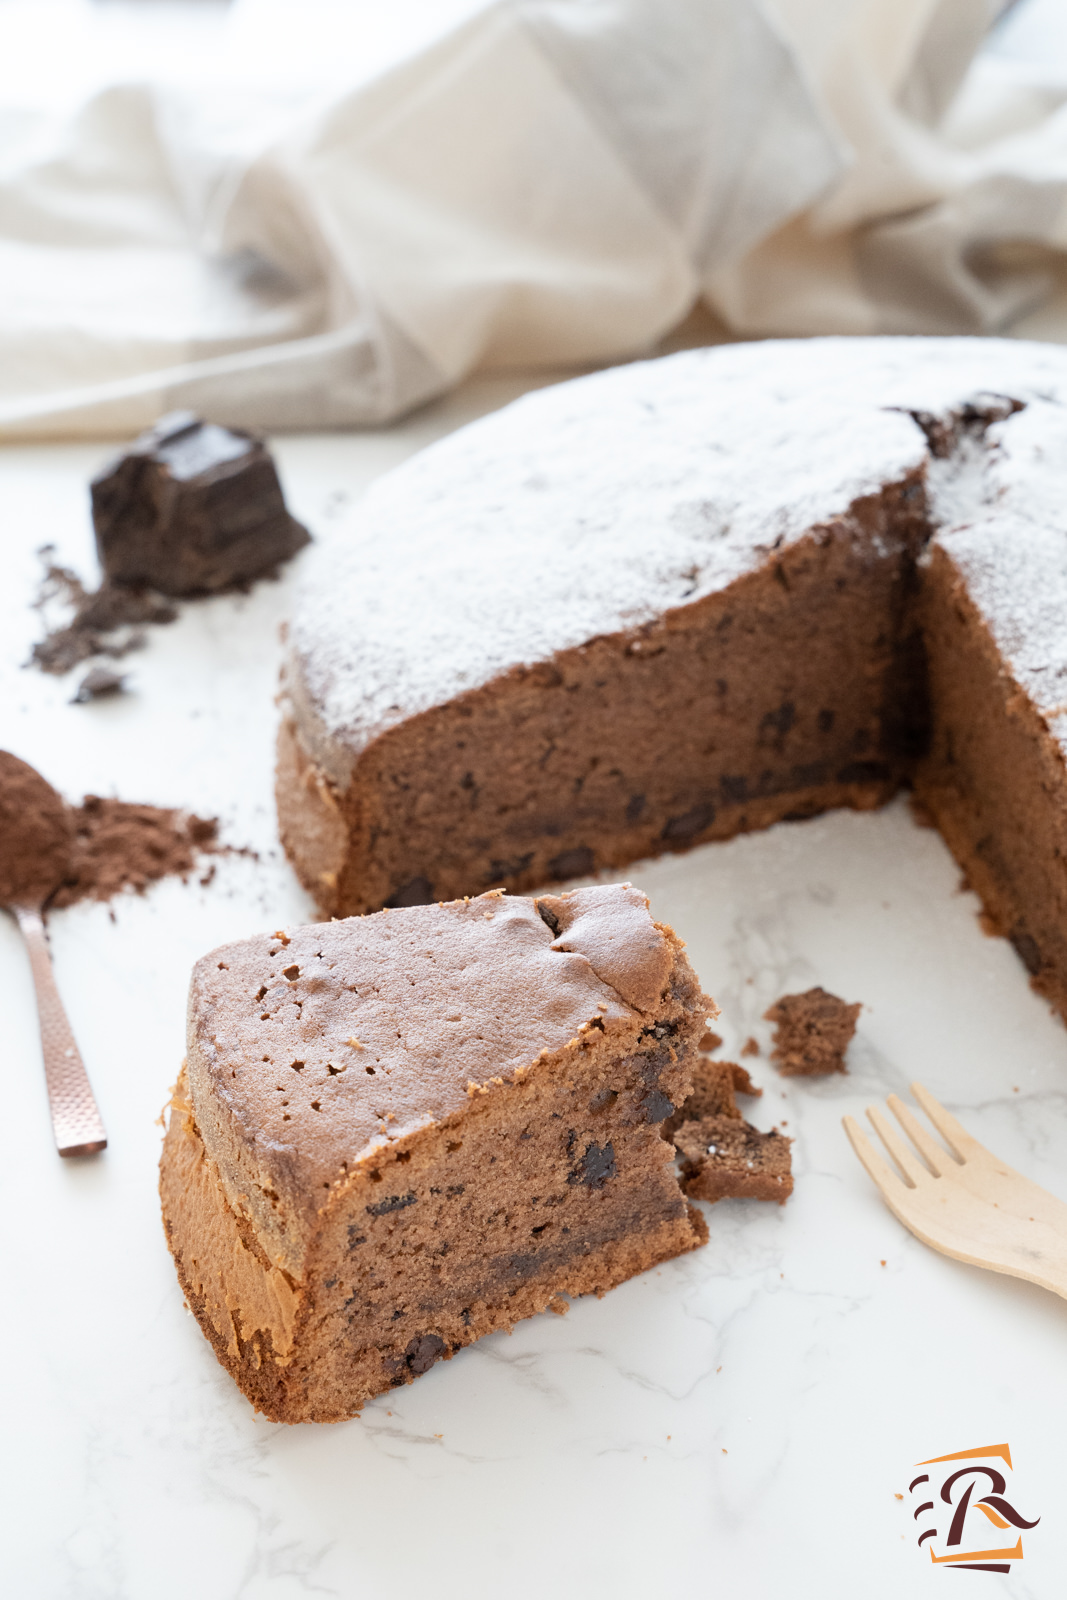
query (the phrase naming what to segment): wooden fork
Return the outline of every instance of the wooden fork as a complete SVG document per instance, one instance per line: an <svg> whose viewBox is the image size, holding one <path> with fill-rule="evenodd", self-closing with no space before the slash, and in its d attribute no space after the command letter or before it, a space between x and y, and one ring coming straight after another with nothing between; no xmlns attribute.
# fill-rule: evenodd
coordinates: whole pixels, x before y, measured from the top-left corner
<svg viewBox="0 0 1067 1600"><path fill-rule="evenodd" d="M910 1085L917 1102L948 1145L948 1151L931 1136L897 1095L889 1095L887 1105L912 1143L904 1142L875 1106L867 1109L868 1117L902 1177L879 1156L853 1118L845 1115L842 1123L856 1153L894 1215L920 1240L941 1252L965 1262L1029 1280L1067 1299L1067 1205L1005 1164L970 1136L920 1083Z"/></svg>

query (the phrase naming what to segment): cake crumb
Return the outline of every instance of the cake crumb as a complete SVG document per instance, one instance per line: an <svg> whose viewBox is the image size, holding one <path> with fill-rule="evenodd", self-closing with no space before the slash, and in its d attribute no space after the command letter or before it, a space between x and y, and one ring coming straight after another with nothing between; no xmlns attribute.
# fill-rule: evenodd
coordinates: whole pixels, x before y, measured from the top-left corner
<svg viewBox="0 0 1067 1600"><path fill-rule="evenodd" d="M700 1051L707 1053L714 1053L723 1043L722 1037L710 1029L704 1033L699 1042L698 1047Z"/></svg>
<svg viewBox="0 0 1067 1600"><path fill-rule="evenodd" d="M855 1032L857 1020L862 1007L860 1003L850 1004L817 986L801 993L782 996L763 1015L776 1026L772 1058L783 1075L815 1076L846 1071L845 1052Z"/></svg>
<svg viewBox="0 0 1067 1600"><path fill-rule="evenodd" d="M104 667L96 666L88 671L82 679L70 703L75 704L84 704L100 698L116 695L124 691L126 683L126 676Z"/></svg>
<svg viewBox="0 0 1067 1600"><path fill-rule="evenodd" d="M760 1047L758 1042L754 1036L749 1036L742 1048L740 1054L745 1057L758 1056L760 1053Z"/></svg>
<svg viewBox="0 0 1067 1600"><path fill-rule="evenodd" d="M736 1093L759 1095L746 1069L737 1063L698 1058L693 1067L694 1089L681 1108L663 1123L663 1135L673 1141L682 1162L682 1188L689 1197L710 1202L725 1198L749 1198L784 1202L792 1192L790 1139L775 1130L765 1134L745 1121L737 1105Z"/></svg>
<svg viewBox="0 0 1067 1600"><path fill-rule="evenodd" d="M689 1197L712 1202L726 1198L755 1199L784 1203L793 1190L789 1139L775 1130L765 1134L737 1116L717 1115L683 1123L674 1135L674 1142L681 1158L684 1191Z"/></svg>

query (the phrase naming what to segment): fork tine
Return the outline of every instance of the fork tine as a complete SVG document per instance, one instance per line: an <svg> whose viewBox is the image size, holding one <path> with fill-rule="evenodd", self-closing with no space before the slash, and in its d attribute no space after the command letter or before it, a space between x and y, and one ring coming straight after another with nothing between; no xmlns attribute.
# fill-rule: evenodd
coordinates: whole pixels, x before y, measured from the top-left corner
<svg viewBox="0 0 1067 1600"><path fill-rule="evenodd" d="M928 1165L937 1176L941 1176L960 1165L950 1153L930 1137L927 1131L919 1122L908 1107L894 1093L887 1098L888 1106L905 1132L919 1151Z"/></svg>
<svg viewBox="0 0 1067 1600"><path fill-rule="evenodd" d="M899 1175L888 1166L877 1153L853 1117L846 1115L842 1119L844 1129L857 1156L875 1185L887 1200L896 1195L903 1197L905 1187Z"/></svg>
<svg viewBox="0 0 1067 1600"><path fill-rule="evenodd" d="M918 1188L924 1180L929 1181L931 1176L929 1171L897 1136L876 1106L867 1107L867 1115L881 1141L900 1169L909 1187Z"/></svg>
<svg viewBox="0 0 1067 1600"><path fill-rule="evenodd" d="M911 1084L911 1091L928 1118L961 1162L983 1156L989 1157L989 1152L962 1127L922 1084L915 1082Z"/></svg>

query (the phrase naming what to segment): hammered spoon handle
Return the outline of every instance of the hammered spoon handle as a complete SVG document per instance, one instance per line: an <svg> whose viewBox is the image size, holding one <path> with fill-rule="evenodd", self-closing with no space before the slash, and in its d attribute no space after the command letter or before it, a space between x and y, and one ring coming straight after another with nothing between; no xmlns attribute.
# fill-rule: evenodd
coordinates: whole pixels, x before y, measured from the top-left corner
<svg viewBox="0 0 1067 1600"><path fill-rule="evenodd" d="M107 1137L86 1071L56 986L50 953L40 912L33 908L15 905L12 909L27 947L36 992L44 1066L54 1134L59 1154L65 1157L93 1154L106 1148Z"/></svg>

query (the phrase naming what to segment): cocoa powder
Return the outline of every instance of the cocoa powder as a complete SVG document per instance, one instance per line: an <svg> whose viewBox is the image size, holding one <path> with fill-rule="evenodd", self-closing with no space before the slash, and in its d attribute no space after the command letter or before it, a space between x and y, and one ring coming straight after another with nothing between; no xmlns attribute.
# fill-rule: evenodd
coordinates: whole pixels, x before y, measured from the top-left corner
<svg viewBox="0 0 1067 1600"><path fill-rule="evenodd" d="M217 819L205 819L179 810L88 795L80 807L72 808L74 831L70 873L51 900L50 907L64 907L86 898L106 901L128 887L142 893L149 884L169 875L185 876L195 868L197 855L217 851Z"/></svg>
<svg viewBox="0 0 1067 1600"><path fill-rule="evenodd" d="M35 769L9 752L0 751L0 904L38 906L70 872L73 837L71 814L60 796Z"/></svg>
<svg viewBox="0 0 1067 1600"><path fill-rule="evenodd" d="M185 876L196 868L198 855L220 852L217 820L202 818L182 810L88 795L80 806L69 806L36 770L9 752L0 751L0 903L47 904L50 909L69 906L83 899L107 900L128 887L142 893L149 884L171 874Z"/></svg>

